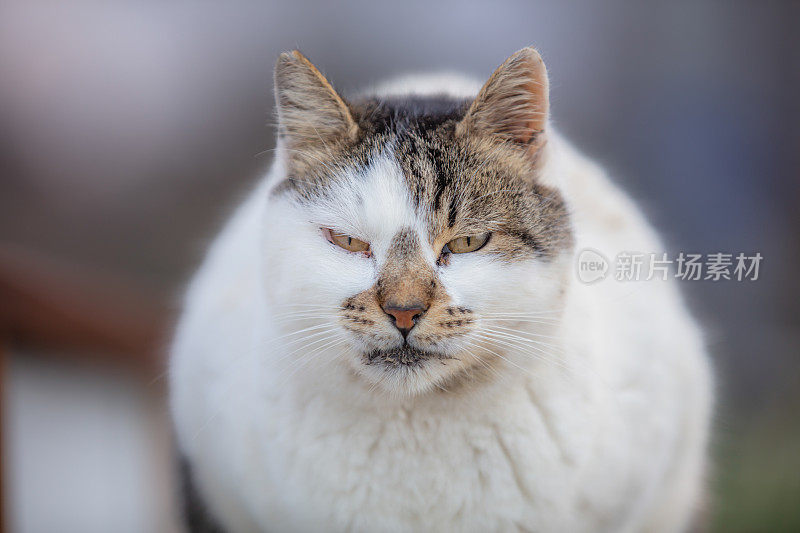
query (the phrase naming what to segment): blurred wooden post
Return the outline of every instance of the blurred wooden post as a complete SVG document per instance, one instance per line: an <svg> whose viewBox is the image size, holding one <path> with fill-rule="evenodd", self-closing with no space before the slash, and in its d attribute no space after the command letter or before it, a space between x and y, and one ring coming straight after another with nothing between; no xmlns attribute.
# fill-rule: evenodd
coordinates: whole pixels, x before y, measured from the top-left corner
<svg viewBox="0 0 800 533"><path fill-rule="evenodd" d="M162 372L163 363L162 352L169 321L165 307L129 282L111 277L106 274L59 262L26 250L11 248L0 243L0 340L6 340L7 346L33 346L47 349L61 356L110 364L128 370L149 380Z"/></svg>
<svg viewBox="0 0 800 533"><path fill-rule="evenodd" d="M6 502L7 494L5 490L5 475L6 471L4 467L5 459L5 453L4 440L5 436L4 427L4 410L6 406L5 397L7 388L5 372L6 356L4 339L0 336L0 533L6 532Z"/></svg>

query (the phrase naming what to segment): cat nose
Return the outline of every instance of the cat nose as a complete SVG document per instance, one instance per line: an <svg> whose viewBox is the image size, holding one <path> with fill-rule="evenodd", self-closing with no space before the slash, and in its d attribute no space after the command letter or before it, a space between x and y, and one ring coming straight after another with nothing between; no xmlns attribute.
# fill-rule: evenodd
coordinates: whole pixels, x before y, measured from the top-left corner
<svg viewBox="0 0 800 533"><path fill-rule="evenodd" d="M383 311L392 318L394 324L405 338L416 324L417 320L427 309L420 304L414 304L407 306L401 306L389 304L383 306Z"/></svg>

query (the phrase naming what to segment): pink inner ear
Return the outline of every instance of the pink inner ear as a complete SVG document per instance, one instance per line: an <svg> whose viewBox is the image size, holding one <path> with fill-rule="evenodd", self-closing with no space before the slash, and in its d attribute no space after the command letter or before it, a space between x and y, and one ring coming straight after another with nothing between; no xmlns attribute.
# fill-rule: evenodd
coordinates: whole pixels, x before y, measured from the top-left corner
<svg viewBox="0 0 800 533"><path fill-rule="evenodd" d="M514 137L519 142L523 144L528 144L535 135L544 131L547 118L546 102L547 104L546 86L532 81L524 86L528 96L528 100L526 112L521 113L520 122L520 128Z"/></svg>
<svg viewBox="0 0 800 533"><path fill-rule="evenodd" d="M528 145L535 135L544 131L548 115L548 83L546 69L538 53L531 48L525 48L511 56L495 71L483 87L459 126L458 133L477 132L498 135L517 143Z"/></svg>

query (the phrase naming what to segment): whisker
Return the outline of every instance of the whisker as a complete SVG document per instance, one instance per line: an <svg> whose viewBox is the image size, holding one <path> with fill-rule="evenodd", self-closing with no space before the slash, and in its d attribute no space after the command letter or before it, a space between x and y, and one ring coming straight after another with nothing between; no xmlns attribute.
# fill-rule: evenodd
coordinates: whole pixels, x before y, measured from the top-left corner
<svg viewBox="0 0 800 533"><path fill-rule="evenodd" d="M510 334L519 335L519 338L523 338L527 340L533 340L536 342L540 342L544 345L556 347L560 349L563 348L560 346L546 343L532 339L527 338L530 337L535 337L563 341L563 337L535 333L498 326L484 328L484 329L500 333L506 332Z"/></svg>
<svg viewBox="0 0 800 533"><path fill-rule="evenodd" d="M269 340L274 341L279 340L300 334L305 332L319 330L319 329L328 328L332 329L337 326L334 324L317 324L319 325L310 326L306 328L288 333L275 337L273 337Z"/></svg>
<svg viewBox="0 0 800 533"><path fill-rule="evenodd" d="M329 349L337 346L347 341L344 337L337 339L335 338L329 342L317 348L310 353L306 354L293 365L289 365L295 367L289 375L285 379L284 383L289 381L288 380L293 376L304 366L321 355L325 349Z"/></svg>
<svg viewBox="0 0 800 533"><path fill-rule="evenodd" d="M524 355L528 355L545 362L552 363L557 363L557 360L546 357L552 355L534 346L529 346L519 341L498 336L498 335L490 333L480 333L478 337L493 343L500 344L510 348ZM525 350L531 348L535 349L542 354L536 353Z"/></svg>
<svg viewBox="0 0 800 533"><path fill-rule="evenodd" d="M484 346L478 346L481 348L489 352L510 364L532 376L536 377L531 371L520 366L515 363L507 358L496 352Z"/></svg>
<svg viewBox="0 0 800 533"><path fill-rule="evenodd" d="M328 334L307 344L302 345L291 351L289 353L283 354L274 361L276 362L280 362L303 350L315 345L333 338L342 334L339 332L334 330L328 331L322 333ZM295 344L295 342L286 344ZM305 338L300 340L306 340Z"/></svg>

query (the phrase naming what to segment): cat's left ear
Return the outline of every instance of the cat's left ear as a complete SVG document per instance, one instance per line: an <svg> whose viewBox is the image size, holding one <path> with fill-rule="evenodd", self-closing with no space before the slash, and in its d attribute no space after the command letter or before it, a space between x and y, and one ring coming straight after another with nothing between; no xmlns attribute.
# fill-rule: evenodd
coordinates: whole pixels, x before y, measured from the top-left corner
<svg viewBox="0 0 800 533"><path fill-rule="evenodd" d="M328 81L312 63L297 50L280 54L275 69L275 95L281 133L287 137L290 147L297 148L334 143L338 141L356 139L358 128L347 104L337 93Z"/></svg>
<svg viewBox="0 0 800 533"><path fill-rule="evenodd" d="M541 57L535 49L528 47L517 52L507 59L492 75L482 88L456 129L456 135L491 135L498 136L527 150L530 155L534 155L544 145L549 106L547 72Z"/></svg>

